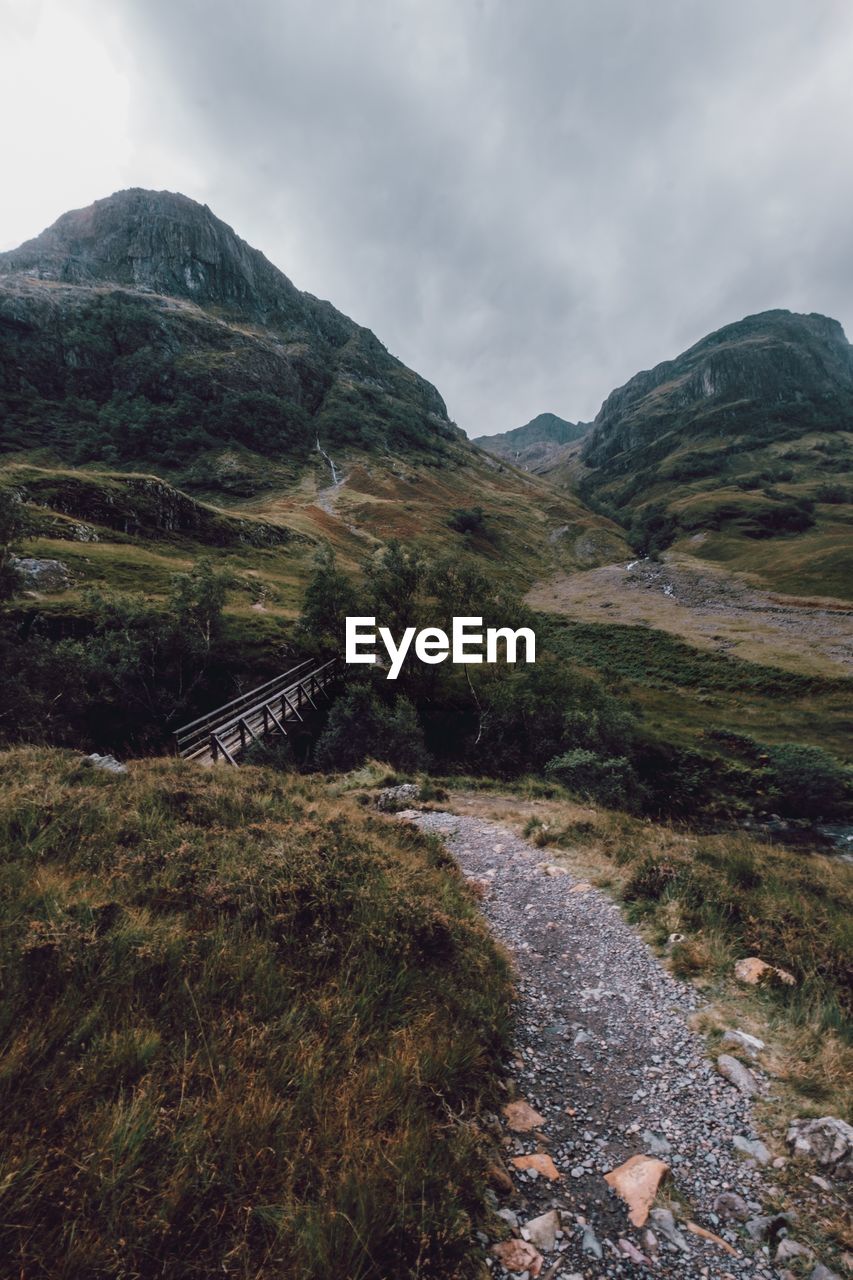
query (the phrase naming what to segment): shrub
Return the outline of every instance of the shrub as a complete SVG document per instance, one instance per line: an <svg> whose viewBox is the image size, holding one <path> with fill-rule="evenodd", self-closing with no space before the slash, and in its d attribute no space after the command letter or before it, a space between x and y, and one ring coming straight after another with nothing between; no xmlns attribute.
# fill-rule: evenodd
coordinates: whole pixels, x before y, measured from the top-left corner
<svg viewBox="0 0 853 1280"><path fill-rule="evenodd" d="M545 771L548 776L558 781L571 791L609 806L630 809L636 806L638 795L637 777L631 764L625 757L603 757L583 748L575 748L547 762Z"/></svg>
<svg viewBox="0 0 853 1280"><path fill-rule="evenodd" d="M782 816L796 818L831 818L845 816L850 813L853 796L850 773L821 748L792 744L786 744L768 749L769 769L773 805Z"/></svg>
<svg viewBox="0 0 853 1280"><path fill-rule="evenodd" d="M427 762L422 730L414 707L406 697L397 697L391 705L384 704L368 684L354 684L335 701L315 749L315 761L320 768L326 770L348 771L361 765L370 757L385 759L396 768L409 772L424 768Z"/></svg>
<svg viewBox="0 0 853 1280"><path fill-rule="evenodd" d="M485 531L485 513L481 507L477 506L472 508L465 508L454 511L447 525L453 530L462 534L481 533Z"/></svg>
<svg viewBox="0 0 853 1280"><path fill-rule="evenodd" d="M661 899L678 881L683 869L678 861L665 855L650 854L640 861L631 874L623 889L623 895L626 901L637 901L648 899L656 901Z"/></svg>
<svg viewBox="0 0 853 1280"><path fill-rule="evenodd" d="M820 485L815 492L815 497L816 501L827 504L846 504L850 499L850 495L846 486L836 483L826 483Z"/></svg>

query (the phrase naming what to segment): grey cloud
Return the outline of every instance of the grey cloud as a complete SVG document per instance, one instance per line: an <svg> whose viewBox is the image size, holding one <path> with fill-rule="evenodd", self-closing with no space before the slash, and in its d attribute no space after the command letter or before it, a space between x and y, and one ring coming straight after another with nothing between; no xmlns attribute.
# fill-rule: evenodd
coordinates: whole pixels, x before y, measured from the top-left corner
<svg viewBox="0 0 853 1280"><path fill-rule="evenodd" d="M110 0L125 57L134 64L134 129L139 139L167 135L203 177L198 194L303 287L324 296L376 332L390 349L438 385L459 423L472 434L507 429L546 409L574 419L591 417L611 387L740 315L774 306L823 311L851 324L853 99L848 72L853 48L853 12L844 0L658 0L654 6L624 0L338 0L245 0Z"/></svg>

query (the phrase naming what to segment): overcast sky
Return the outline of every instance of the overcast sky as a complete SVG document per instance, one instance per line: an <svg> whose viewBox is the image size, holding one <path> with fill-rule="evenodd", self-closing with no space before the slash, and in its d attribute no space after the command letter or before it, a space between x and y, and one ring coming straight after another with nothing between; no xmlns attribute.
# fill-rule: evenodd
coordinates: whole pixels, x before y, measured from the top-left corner
<svg viewBox="0 0 853 1280"><path fill-rule="evenodd" d="M853 2L842 0L227 0L0 0L0 111L4 126L0 249L36 234L63 212L130 185L179 190L206 203L295 281L373 329L389 349L437 385L455 419L472 435L510 429L545 409L572 419L591 418L610 389L732 319L773 306L828 313L853 328Z"/></svg>

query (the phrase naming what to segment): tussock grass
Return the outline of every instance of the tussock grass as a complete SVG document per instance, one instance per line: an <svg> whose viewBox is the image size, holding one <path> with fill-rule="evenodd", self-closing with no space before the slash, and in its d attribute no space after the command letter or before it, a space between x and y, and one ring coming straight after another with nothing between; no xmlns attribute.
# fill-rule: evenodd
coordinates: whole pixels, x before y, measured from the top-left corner
<svg viewBox="0 0 853 1280"><path fill-rule="evenodd" d="M23 748L0 755L0 957L3 991L0 1038L0 1249L11 1272L29 1277L190 1276L369 1278L475 1274L469 1237L484 1158L475 1116L507 1034L510 994L507 964L491 942L460 875L438 844L325 793L320 784L255 768L202 771L176 761L134 762L125 777L84 770L71 753Z"/></svg>

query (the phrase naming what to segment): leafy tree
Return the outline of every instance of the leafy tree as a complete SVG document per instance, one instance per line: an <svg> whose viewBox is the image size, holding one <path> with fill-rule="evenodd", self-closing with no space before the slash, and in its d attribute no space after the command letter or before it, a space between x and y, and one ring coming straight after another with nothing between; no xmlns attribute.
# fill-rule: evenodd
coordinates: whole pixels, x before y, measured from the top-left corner
<svg viewBox="0 0 853 1280"><path fill-rule="evenodd" d="M209 653L220 629L227 590L232 580L229 574L216 572L209 559L201 559L188 574L176 575L173 579L170 605L177 624L181 628L186 627L197 646L198 651L203 654Z"/></svg>
<svg viewBox="0 0 853 1280"><path fill-rule="evenodd" d="M380 556L366 567L366 590L370 605L369 613L377 617L379 624L389 627L395 635L410 625L422 625L423 601L420 596L427 579L428 566L418 548L405 549L395 540L391 540Z"/></svg>
<svg viewBox="0 0 853 1280"><path fill-rule="evenodd" d="M398 697L389 705L383 704L368 683L355 683L332 706L326 726L316 746L315 759L320 769L345 771L357 767L370 757L386 760L396 768L412 771L426 766L427 760L422 731L414 706L406 697Z"/></svg>
<svg viewBox="0 0 853 1280"><path fill-rule="evenodd" d="M355 616L362 612L355 590L349 579L338 567L333 551L327 545L316 557L314 571L306 589L302 611L297 629L297 642L307 651L324 655L342 653L344 648L346 616Z"/></svg>
<svg viewBox="0 0 853 1280"><path fill-rule="evenodd" d="M547 775L556 779L573 792L606 805L630 810L636 807L639 797L639 790L635 771L626 757L604 757L584 748L575 748L548 761L545 770Z"/></svg>
<svg viewBox="0 0 853 1280"><path fill-rule="evenodd" d="M794 744L785 744L768 748L768 763L772 792L772 804L782 816L795 818L828 819L849 815L853 801L853 789L850 771L845 769L827 753L820 748Z"/></svg>
<svg viewBox="0 0 853 1280"><path fill-rule="evenodd" d="M628 535L631 545L638 555L656 558L660 553L671 545L677 535L678 522L675 516L668 512L662 504L656 503L647 506L635 515L629 528Z"/></svg>
<svg viewBox="0 0 853 1280"><path fill-rule="evenodd" d="M164 611L153 610L144 596L110 595L93 590L86 595L92 630L84 639L61 640L55 647L55 657L60 666L73 674L84 692L82 718L87 737L99 745L137 749L159 745L170 728L197 708L195 700L208 678L219 638L228 577L215 572L207 561L200 562L190 573L176 576Z"/></svg>
<svg viewBox="0 0 853 1280"><path fill-rule="evenodd" d="M14 564L13 547L24 532L25 524L22 506L16 495L5 489L0 489L0 600L9 599L20 586L20 576Z"/></svg>

